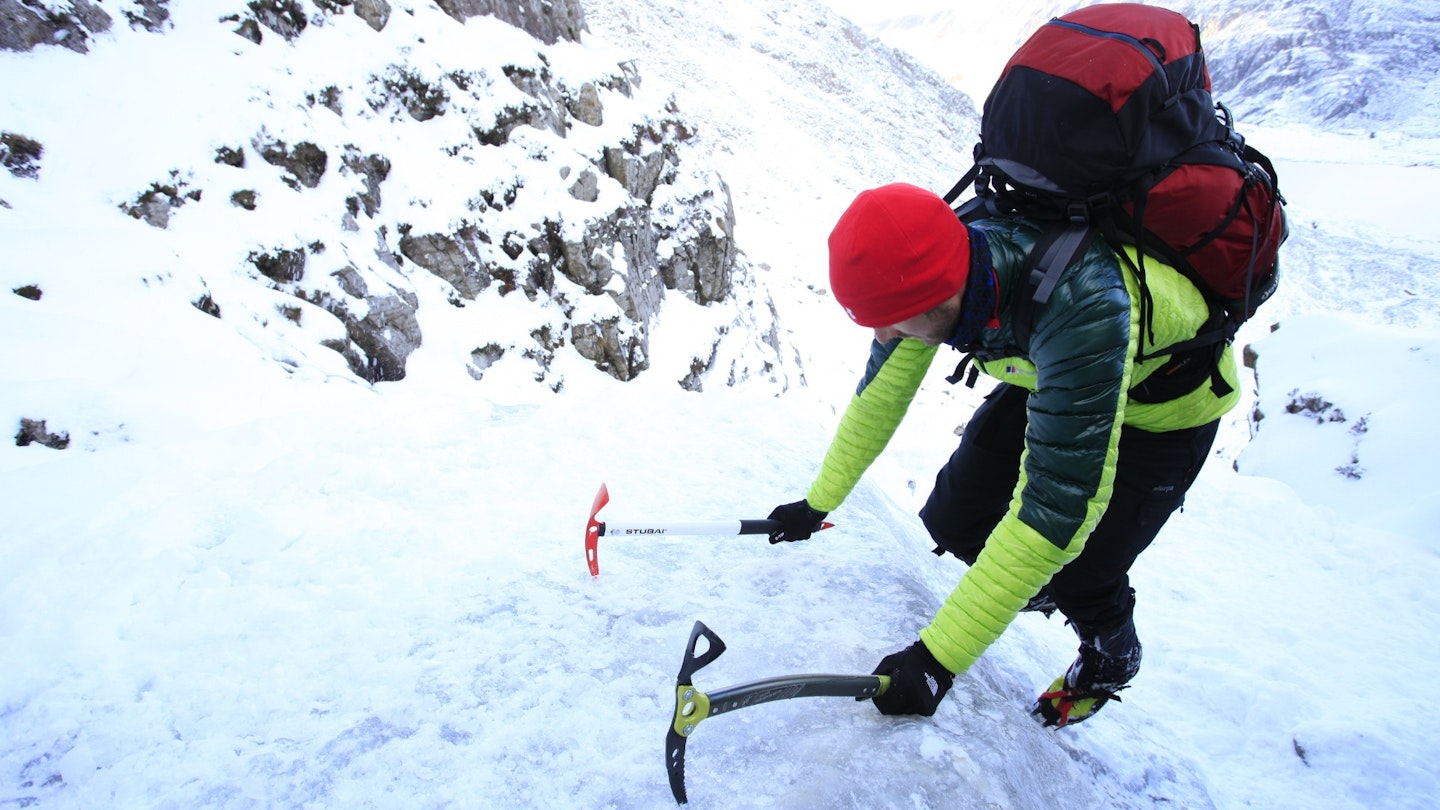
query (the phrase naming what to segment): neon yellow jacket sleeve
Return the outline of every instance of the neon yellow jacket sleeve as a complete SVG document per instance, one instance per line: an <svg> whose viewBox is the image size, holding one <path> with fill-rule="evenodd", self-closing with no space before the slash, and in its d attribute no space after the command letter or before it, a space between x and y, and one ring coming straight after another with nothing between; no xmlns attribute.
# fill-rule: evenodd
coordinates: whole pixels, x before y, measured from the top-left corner
<svg viewBox="0 0 1440 810"><path fill-rule="evenodd" d="M920 631L920 638L939 662L952 672L964 672L997 640L1032 596L1061 568L1077 556L1083 547L1083 541L1063 550L1016 517L1013 508L990 536L975 565L968 570L929 625Z"/></svg>
<svg viewBox="0 0 1440 810"><path fill-rule="evenodd" d="M888 443L905 415L938 349L915 340L903 339L884 357L885 348L876 344L871 353L883 359L848 405L825 457L821 469L805 498L813 509L829 512L838 508Z"/></svg>

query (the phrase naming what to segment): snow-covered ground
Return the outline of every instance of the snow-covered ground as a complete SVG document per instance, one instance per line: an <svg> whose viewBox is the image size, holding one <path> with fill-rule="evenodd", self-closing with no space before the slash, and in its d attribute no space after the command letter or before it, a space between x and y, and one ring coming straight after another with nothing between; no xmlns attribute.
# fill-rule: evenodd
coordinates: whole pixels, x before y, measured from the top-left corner
<svg viewBox="0 0 1440 810"><path fill-rule="evenodd" d="M777 51L789 24L815 15L808 2L594 3L587 46L600 57L637 55L647 84L672 83L680 107L712 126L704 146L736 196L737 238L768 278L811 385L778 395L763 384L691 394L657 373L621 384L563 353L565 391L427 376L371 387L342 375L289 374L183 296L139 283L151 270L126 262L24 268L0 248L5 283L42 282L42 302L0 293L0 417L12 426L34 408L72 415L71 448L0 446L0 807L670 807L662 740L673 710L673 680L693 622L703 620L730 648L694 679L702 690L793 672L868 673L880 657L911 642L960 576L960 562L936 558L914 513L980 394L932 380L890 449L823 534L806 543L771 546L759 537L601 538L599 578L586 571L582 534L597 487L608 484L610 520L755 518L805 492L869 343L824 296L824 232L855 190L895 178L948 187L950 156L919 152L929 129L866 145L810 114L787 119L795 138L775 137L775 108L760 102L795 90L767 83L766 60L788 69L825 60ZM1440 792L1440 742L1423 716L1440 614L1440 488L1431 469L1440 444L1428 414L1440 394L1439 245L1420 214L1434 181L1436 144L1313 133L1299 126L1248 133L1279 162L1293 225L1284 289L1240 338L1258 352L1258 373L1185 506L1133 571L1147 658L1136 684L1092 723L1043 731L1025 715L1030 702L1074 657L1074 637L1060 620L1024 615L957 685L934 718L891 719L844 699L782 701L707 720L688 743L688 790L693 807L1429 807ZM663 312L651 341L660 353L710 325L679 304ZM1390 189L1358 228L1348 209L1359 171L1384 173ZM0 57L1 71L97 65L55 49ZM748 93L706 93L745 65ZM107 238L57 220L52 238ZM44 186L52 204L87 187ZM38 366L23 347L69 361ZM730 54L707 35L731 26ZM0 242L19 239L0 208Z"/></svg>

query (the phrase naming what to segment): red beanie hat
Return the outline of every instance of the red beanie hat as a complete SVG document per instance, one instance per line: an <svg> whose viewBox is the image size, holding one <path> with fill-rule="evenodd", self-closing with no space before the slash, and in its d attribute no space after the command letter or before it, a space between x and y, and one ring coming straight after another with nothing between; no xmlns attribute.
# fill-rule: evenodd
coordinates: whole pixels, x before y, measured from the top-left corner
<svg viewBox="0 0 1440 810"><path fill-rule="evenodd" d="M932 309L963 289L969 271L969 243L967 231L952 209L939 196L913 185L897 183L861 192L839 220L829 238L830 285L837 299L854 323L872 328L893 326Z"/></svg>

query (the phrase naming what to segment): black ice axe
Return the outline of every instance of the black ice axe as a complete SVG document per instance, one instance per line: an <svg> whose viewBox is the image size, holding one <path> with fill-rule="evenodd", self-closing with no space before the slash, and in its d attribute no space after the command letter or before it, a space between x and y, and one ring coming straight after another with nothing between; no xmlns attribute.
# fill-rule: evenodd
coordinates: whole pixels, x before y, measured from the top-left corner
<svg viewBox="0 0 1440 810"><path fill-rule="evenodd" d="M756 519L711 521L622 523L610 521L604 522L598 520L598 513L609 501L608 488L602 484L594 500L585 535L586 558L590 573L598 577L598 538L604 536L711 535L767 535L781 528L781 521L768 519ZM820 526L821 530L830 528L835 524L824 521Z"/></svg>
<svg viewBox="0 0 1440 810"><path fill-rule="evenodd" d="M684 659L676 679L676 697L673 721L666 735L666 764L671 790L678 804L688 802L684 783L686 742L700 722L710 717L743 708L773 701L806 697L846 697L868 699L884 693L890 686L890 676L813 674L775 677L736 685L708 693L702 692L693 685L692 675L715 660L727 649L722 640L699 620L691 632ZM696 653L697 641L706 639L704 652Z"/></svg>

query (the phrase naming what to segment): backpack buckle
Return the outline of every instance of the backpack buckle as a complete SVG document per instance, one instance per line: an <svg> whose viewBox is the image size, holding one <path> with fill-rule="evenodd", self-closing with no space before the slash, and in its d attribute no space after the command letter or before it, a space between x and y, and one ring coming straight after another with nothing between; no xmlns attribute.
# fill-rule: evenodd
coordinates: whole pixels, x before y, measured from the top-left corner
<svg viewBox="0 0 1440 810"><path fill-rule="evenodd" d="M1225 142L1231 145L1238 154L1243 153L1245 146L1245 137L1234 128L1234 118L1228 107L1222 103L1216 101L1217 118L1223 126L1225 133Z"/></svg>
<svg viewBox="0 0 1440 810"><path fill-rule="evenodd" d="M1084 227L1089 225L1090 219L1090 201L1072 201L1067 204L1066 216L1071 225Z"/></svg>
<svg viewBox="0 0 1440 810"><path fill-rule="evenodd" d="M1111 192L1099 192L1088 197L1085 202L1085 206L1095 220L1100 220L1105 219L1115 197Z"/></svg>

